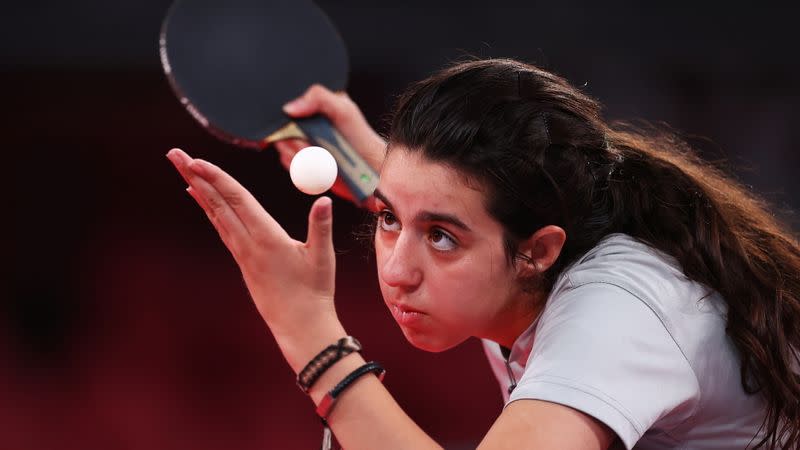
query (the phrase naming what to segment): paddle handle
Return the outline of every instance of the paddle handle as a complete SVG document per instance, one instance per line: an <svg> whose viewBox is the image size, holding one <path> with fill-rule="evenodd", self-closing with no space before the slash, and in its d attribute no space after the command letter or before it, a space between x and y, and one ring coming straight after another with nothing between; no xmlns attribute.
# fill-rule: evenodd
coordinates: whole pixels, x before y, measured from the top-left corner
<svg viewBox="0 0 800 450"><path fill-rule="evenodd" d="M322 147L329 151L337 162L338 172L358 202L361 203L372 195L378 183L379 178L377 174L353 148L335 128L327 118L321 115L316 115L306 118L293 120L312 144Z"/></svg>

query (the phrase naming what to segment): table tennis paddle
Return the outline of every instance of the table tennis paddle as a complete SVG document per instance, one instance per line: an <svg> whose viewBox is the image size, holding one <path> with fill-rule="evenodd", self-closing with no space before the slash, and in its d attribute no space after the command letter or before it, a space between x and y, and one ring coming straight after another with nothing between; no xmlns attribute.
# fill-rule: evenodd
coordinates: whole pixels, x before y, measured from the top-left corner
<svg viewBox="0 0 800 450"><path fill-rule="evenodd" d="M216 137L237 146L261 150L281 139L302 138L326 149L334 156L341 176L358 201L362 201L371 195L378 181L378 176L323 115L294 120L283 113L282 105L299 96L312 84L319 83L334 91L344 89L348 73L348 57L343 41L328 17L315 5L307 0L176 0L171 6L162 25L159 42L161 63L171 86L185 108L199 123Z"/></svg>

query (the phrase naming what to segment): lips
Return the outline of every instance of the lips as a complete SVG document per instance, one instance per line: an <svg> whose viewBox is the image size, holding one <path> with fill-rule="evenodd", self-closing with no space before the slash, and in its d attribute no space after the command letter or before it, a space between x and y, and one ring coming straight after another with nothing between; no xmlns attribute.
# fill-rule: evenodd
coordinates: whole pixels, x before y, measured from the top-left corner
<svg viewBox="0 0 800 450"><path fill-rule="evenodd" d="M406 326L412 326L418 323L426 315L422 312L406 306L398 304L391 304L390 307L392 313L396 321L400 324Z"/></svg>

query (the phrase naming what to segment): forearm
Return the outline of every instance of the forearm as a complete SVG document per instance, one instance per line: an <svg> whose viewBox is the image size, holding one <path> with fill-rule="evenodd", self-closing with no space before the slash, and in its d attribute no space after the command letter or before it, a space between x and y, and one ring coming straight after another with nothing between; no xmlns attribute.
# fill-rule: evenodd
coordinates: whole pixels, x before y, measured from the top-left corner
<svg viewBox="0 0 800 450"><path fill-rule="evenodd" d="M257 309L269 327L290 366L297 373L322 350L346 335L333 306L335 271L335 255L331 239L332 217L330 199L320 198L313 204L310 212L308 237L305 243L293 240L246 189L221 169L205 161L194 160L180 150L173 150L167 155L190 186L189 192L204 210L242 270L243 276ZM349 449L398 448L439 448L401 409L376 377L368 374L358 379L343 392L328 416L328 421L339 441ZM356 353L343 358L327 370L309 392L317 405L333 387L365 361Z"/></svg>
<svg viewBox="0 0 800 450"><path fill-rule="evenodd" d="M342 447L348 449L437 449L441 448L415 423L404 412L376 376L368 374L357 379L339 395L327 419L331 428ZM329 391L350 373L365 363L364 358L358 353L351 353L326 370L308 392L314 404L318 405ZM316 335L317 343L303 337L301 342L291 344L292 351L301 353L309 357L300 364L291 364L296 373L322 349L345 335L343 328L341 333L324 336L322 332ZM296 356L291 360L300 360Z"/></svg>

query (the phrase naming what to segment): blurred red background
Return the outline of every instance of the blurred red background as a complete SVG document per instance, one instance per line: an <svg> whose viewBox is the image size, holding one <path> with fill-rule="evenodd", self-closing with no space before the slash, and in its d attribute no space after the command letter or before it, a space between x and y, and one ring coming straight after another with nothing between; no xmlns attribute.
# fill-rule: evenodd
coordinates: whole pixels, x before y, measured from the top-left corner
<svg viewBox="0 0 800 450"><path fill-rule="evenodd" d="M17 110L22 128L14 132L36 139L22 144L28 151L15 154L21 169L10 174L14 189L25 189L25 201L15 205L16 228L9 239L16 248L14 299L5 318L2 361L6 361L0 405L0 435L5 449L312 448L320 443L321 427L312 403L295 386L293 376L249 298L237 267L200 209L184 191L184 184L163 154L175 144L219 164L245 184L296 239L305 238L306 214L312 199L294 190L275 154L239 150L213 140L182 109L158 72L16 73L10 80L34 89L7 97ZM339 252L337 284L338 310L349 332L364 342L366 357L381 361L388 370L386 384L412 416L443 443L476 443L503 405L478 341L443 354L429 354L409 347L380 298L370 246L353 233L365 223L368 215L343 200L335 201L335 245Z"/></svg>

